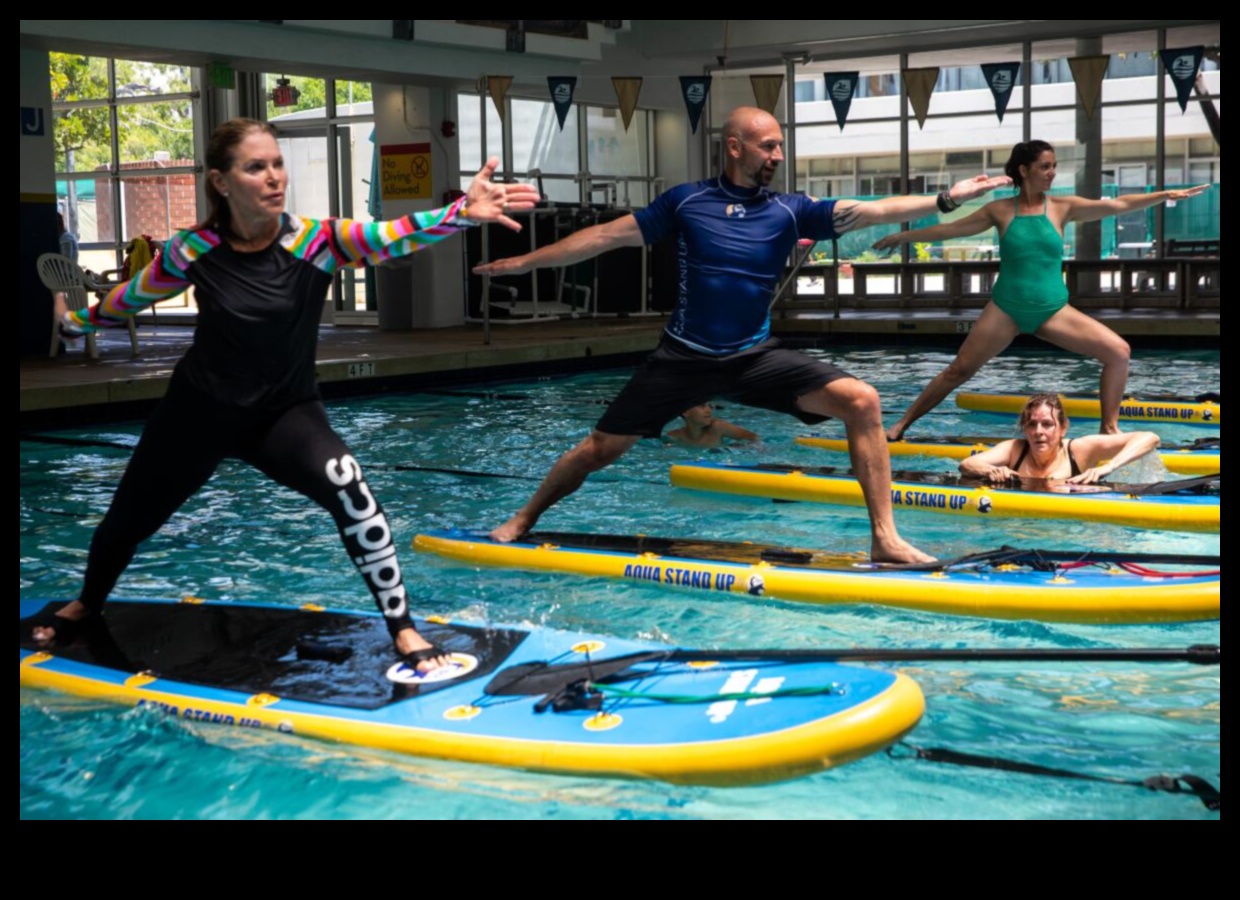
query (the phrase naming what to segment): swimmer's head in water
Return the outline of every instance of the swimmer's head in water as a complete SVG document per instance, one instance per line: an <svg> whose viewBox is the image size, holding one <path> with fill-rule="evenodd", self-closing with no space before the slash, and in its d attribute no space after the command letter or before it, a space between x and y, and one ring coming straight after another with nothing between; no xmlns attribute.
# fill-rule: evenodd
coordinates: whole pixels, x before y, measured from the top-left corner
<svg viewBox="0 0 1240 900"><path fill-rule="evenodd" d="M682 413L681 416L687 424L695 424L702 427L708 426L714 419L714 410L712 402L708 402L690 408Z"/></svg>

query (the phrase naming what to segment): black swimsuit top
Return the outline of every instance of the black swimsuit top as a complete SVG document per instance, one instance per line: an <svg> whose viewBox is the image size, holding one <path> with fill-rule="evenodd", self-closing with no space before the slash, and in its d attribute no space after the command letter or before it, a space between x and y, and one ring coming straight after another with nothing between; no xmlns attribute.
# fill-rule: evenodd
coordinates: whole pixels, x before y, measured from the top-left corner
<svg viewBox="0 0 1240 900"><path fill-rule="evenodd" d="M1074 457L1071 452L1071 440L1068 440L1065 446L1070 463L1070 477L1080 475L1081 471ZM1024 447L1017 460L1013 470L1018 472L1021 465L1029 452L1029 444L1027 440Z"/></svg>

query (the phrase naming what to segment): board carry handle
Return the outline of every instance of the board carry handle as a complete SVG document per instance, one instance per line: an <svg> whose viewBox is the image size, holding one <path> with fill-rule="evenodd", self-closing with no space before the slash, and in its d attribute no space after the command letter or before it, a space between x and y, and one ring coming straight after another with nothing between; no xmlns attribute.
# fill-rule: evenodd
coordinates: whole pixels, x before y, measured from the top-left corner
<svg viewBox="0 0 1240 900"><path fill-rule="evenodd" d="M766 548L761 551L760 556L761 561L776 563L807 565L812 562L813 554L808 551L802 551L783 548Z"/></svg>

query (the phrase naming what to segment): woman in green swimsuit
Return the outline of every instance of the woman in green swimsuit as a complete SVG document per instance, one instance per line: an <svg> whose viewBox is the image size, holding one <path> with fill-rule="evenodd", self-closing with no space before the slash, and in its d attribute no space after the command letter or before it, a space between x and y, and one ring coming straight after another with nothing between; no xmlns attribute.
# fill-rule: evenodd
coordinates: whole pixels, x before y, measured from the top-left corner
<svg viewBox="0 0 1240 900"><path fill-rule="evenodd" d="M1045 141L1016 144L1004 168L1019 191L1013 199L994 200L968 216L931 227L893 233L873 244L875 249L889 249L903 243L932 241L974 235L996 227L1000 236L1000 271L993 293L954 360L928 384L916 400L887 431L888 440L899 440L911 424L937 406L949 393L970 379L983 365L1006 348L1019 333L1033 334L1061 348L1097 359L1103 364L1100 389L1101 433L1119 434L1118 414L1128 374L1129 344L1107 326L1069 305L1062 273L1064 227L1071 222L1087 222L1197 195L1210 186L1201 185L1186 189L1126 195L1110 199L1092 200L1076 196L1054 197L1048 195L1058 167L1053 149Z"/></svg>

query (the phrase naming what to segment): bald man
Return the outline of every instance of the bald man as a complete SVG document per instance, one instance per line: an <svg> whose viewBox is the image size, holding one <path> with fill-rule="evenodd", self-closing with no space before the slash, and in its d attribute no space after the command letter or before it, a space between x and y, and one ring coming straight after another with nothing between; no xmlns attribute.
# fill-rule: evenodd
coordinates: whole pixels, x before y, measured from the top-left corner
<svg viewBox="0 0 1240 900"><path fill-rule="evenodd" d="M971 178L936 196L894 196L875 201L815 200L799 194L781 194L768 188L784 158L782 129L774 117L759 109L744 106L731 112L723 130L725 165L721 177L671 188L637 213L583 230L531 253L474 267L474 273L493 276L521 274L540 268L569 266L614 248L641 246L677 236L679 245L680 294L659 345L608 408L589 436L559 458L527 504L490 534L496 541L511 542L533 527L544 511L579 488L588 475L611 464L642 438L659 436L664 426L683 411L719 396L734 402L789 413L809 425L838 417L846 428L853 471L860 484L871 520L871 559L884 562L927 562L933 559L899 537L892 513L890 464L878 395L873 387L829 363L780 346L770 335L769 312L775 288L797 239L825 240L875 224L898 223L946 210L1010 182L1005 176Z"/></svg>

